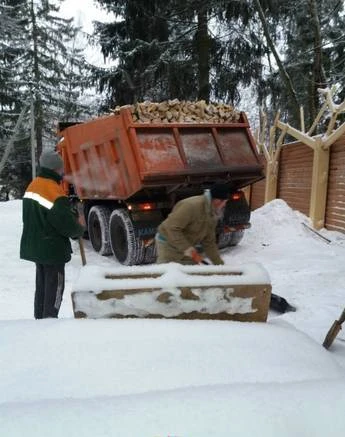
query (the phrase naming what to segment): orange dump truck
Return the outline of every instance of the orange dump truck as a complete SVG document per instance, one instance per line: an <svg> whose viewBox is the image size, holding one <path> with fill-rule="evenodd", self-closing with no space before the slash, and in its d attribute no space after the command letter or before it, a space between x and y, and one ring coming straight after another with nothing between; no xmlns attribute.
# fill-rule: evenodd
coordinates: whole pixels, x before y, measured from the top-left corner
<svg viewBox="0 0 345 437"><path fill-rule="evenodd" d="M234 123L145 123L134 121L131 110L123 106L117 115L113 114L82 123L60 123L60 141L58 147L65 164L65 188L67 193L78 201L86 222L88 236L95 251L103 255L112 255L125 266L155 262L154 236L158 226L169 213L176 202L185 197L198 194L216 182L227 182L233 193L226 206L224 217L219 223L217 234L219 247L236 245L242 237L245 228L249 227L250 211L243 193L240 189L262 178L263 172L245 114L241 112Z"/></svg>

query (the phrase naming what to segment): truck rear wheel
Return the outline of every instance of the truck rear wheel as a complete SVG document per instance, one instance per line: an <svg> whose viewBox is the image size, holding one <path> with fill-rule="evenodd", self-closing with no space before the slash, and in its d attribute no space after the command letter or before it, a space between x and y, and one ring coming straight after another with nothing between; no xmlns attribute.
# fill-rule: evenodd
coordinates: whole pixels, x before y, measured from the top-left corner
<svg viewBox="0 0 345 437"><path fill-rule="evenodd" d="M88 230L89 238L93 247L95 251L104 256L109 255L112 253L110 241L109 226L110 210L104 206L98 205L92 207L89 212L88 217Z"/></svg>
<svg viewBox="0 0 345 437"><path fill-rule="evenodd" d="M218 237L218 247L221 249L232 246L236 246L242 239L244 234L244 230L240 230L236 231L225 233L222 232Z"/></svg>
<svg viewBox="0 0 345 437"><path fill-rule="evenodd" d="M239 231L232 232L231 235L231 239L229 243L229 246L236 246L242 239L244 234L244 230L237 230Z"/></svg>
<svg viewBox="0 0 345 437"><path fill-rule="evenodd" d="M127 266L132 265L141 264L143 256L143 252L144 248L140 241L138 241L130 215L125 209L115 209L110 216L110 238L112 251L116 259L122 264Z"/></svg>
<svg viewBox="0 0 345 437"><path fill-rule="evenodd" d="M221 249L228 247L230 244L231 239L231 235L232 234L228 233L221 232L218 236L217 240L217 244L220 250Z"/></svg>

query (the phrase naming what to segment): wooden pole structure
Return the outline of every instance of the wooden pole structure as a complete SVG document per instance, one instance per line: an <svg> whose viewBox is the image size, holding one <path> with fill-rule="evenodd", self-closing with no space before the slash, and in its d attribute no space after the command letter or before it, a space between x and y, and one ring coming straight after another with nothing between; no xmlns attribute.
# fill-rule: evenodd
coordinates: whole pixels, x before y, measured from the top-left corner
<svg viewBox="0 0 345 437"><path fill-rule="evenodd" d="M323 148L322 138L317 138L316 146L314 150L311 192L309 215L315 229L320 229L324 227L325 214L327 199L328 178L329 172L330 148Z"/></svg>
<svg viewBox="0 0 345 437"><path fill-rule="evenodd" d="M82 237L80 237L79 236L78 241L80 252L81 257L82 265L85 266L87 262L86 263L86 258L84 244Z"/></svg>
<svg viewBox="0 0 345 437"><path fill-rule="evenodd" d="M265 151L265 147L262 147L264 151L267 161L266 187L265 196L265 203L275 198L277 178L278 159L283 137L288 134L313 149L313 166L310 203L309 216L315 229L320 229L324 226L328 184L330 153L330 147L339 137L345 133L345 123L336 128L336 122L339 114L345 112L345 101L339 105L334 105L332 97L332 91L328 89L320 89L319 91L325 99L324 103L311 126L311 128L305 133L304 118L304 113L302 107L300 112L301 118L301 131L295 128L286 123L282 122L276 116L275 127L283 131L274 149L270 143L270 148L274 152ZM313 132L324 115L328 111L331 115L325 134L312 136Z"/></svg>
<svg viewBox="0 0 345 437"><path fill-rule="evenodd" d="M305 125L304 114L304 110L303 106L300 106L300 117L301 131L304 132L305 132Z"/></svg>
<svg viewBox="0 0 345 437"><path fill-rule="evenodd" d="M285 130L282 131L276 144L275 141L277 125L280 114L279 111L276 116L274 124L270 130L268 147L265 143L265 132L267 124L267 119L266 114L264 114L262 110L260 116L261 122L260 131L257 135L257 139L259 148L263 153L267 163L266 166L266 174L264 204L276 198L277 194L280 151L285 134Z"/></svg>

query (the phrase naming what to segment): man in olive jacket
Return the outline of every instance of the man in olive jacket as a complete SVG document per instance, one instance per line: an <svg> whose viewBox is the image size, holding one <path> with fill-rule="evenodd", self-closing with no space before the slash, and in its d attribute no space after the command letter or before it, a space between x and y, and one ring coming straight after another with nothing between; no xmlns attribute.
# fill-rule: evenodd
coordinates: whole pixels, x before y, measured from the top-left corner
<svg viewBox="0 0 345 437"><path fill-rule="evenodd" d="M203 261L203 257L199 254L195 247L196 245L201 244L204 251L213 264L224 264L223 260L221 259L216 241L216 227L218 219L221 217L226 203L229 198L229 187L225 184L216 184L209 190L205 190L204 194L187 198L177 202L170 214L160 225L156 237L157 259L157 263L177 262L183 264L199 264Z"/></svg>
<svg viewBox="0 0 345 437"><path fill-rule="evenodd" d="M57 152L47 151L40 156L40 171L38 176L29 184L24 195L22 211L23 219L23 229L20 246L20 258L36 263L36 286L34 306L34 318L39 319L51 317L57 318L61 304L65 283L65 263L71 259L72 248L69 238L77 238L83 235L84 229L78 222L71 209L69 201L60 184L62 180L63 168L63 160Z"/></svg>

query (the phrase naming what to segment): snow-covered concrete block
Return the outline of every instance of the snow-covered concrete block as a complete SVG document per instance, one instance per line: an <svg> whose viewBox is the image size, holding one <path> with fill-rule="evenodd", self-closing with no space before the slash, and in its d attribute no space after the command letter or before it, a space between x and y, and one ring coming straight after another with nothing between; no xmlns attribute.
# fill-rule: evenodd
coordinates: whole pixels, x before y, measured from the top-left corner
<svg viewBox="0 0 345 437"><path fill-rule="evenodd" d="M80 277L73 287L72 298L74 314L76 318L119 318L128 317L151 318L208 319L266 322L271 294L271 287L269 275L261 264L251 264L234 267L225 265L221 266L186 266L174 263L158 265L122 267L111 270L93 266L85 266L81 271Z"/></svg>

